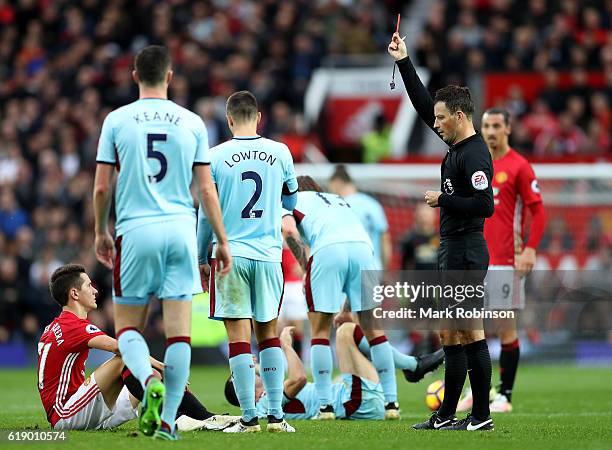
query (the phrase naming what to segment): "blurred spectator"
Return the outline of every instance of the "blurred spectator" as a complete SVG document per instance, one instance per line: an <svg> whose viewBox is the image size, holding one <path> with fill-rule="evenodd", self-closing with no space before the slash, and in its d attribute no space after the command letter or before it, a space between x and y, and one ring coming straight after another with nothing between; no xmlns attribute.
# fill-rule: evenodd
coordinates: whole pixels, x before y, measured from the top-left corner
<svg viewBox="0 0 612 450"><path fill-rule="evenodd" d="M17 204L13 191L9 188L4 188L0 194L0 231L5 234L8 239L13 239L20 228L28 224L29 221L27 213Z"/></svg>
<svg viewBox="0 0 612 450"><path fill-rule="evenodd" d="M295 163L303 162L303 160L306 155L310 140L306 132L306 128L304 118L299 114L294 116L291 126L287 132L279 136L277 138L288 146Z"/></svg>
<svg viewBox="0 0 612 450"><path fill-rule="evenodd" d="M586 135L577 125L575 120L569 112L564 112L559 117L559 124L557 130L546 130L541 132L537 137L534 144L534 152L539 155L559 156L576 154L586 146L587 142Z"/></svg>
<svg viewBox="0 0 612 450"><path fill-rule="evenodd" d="M534 140L544 131L552 132L558 128L558 121L556 116L550 112L548 104L543 100L545 99L537 98L532 106L532 110L520 121L532 140Z"/></svg>
<svg viewBox="0 0 612 450"><path fill-rule="evenodd" d="M524 97L523 91L519 86L515 85L510 88L509 93L509 97L505 103L505 107L510 113L512 117L520 117L524 115L527 110L527 103Z"/></svg>
<svg viewBox="0 0 612 450"><path fill-rule="evenodd" d="M557 71L551 68L546 70L544 76L544 88L540 91L539 98L545 102L552 113L560 113L565 107L565 101L566 103L565 94L561 90L559 83L559 75Z"/></svg>
<svg viewBox="0 0 612 450"><path fill-rule="evenodd" d="M228 126L226 121L224 121L220 118L221 114L218 110L217 106L214 100L210 98L202 98L196 103L195 112L201 117L205 124L208 134L208 142L210 147L213 147L223 142L229 138ZM220 108L224 115L225 104Z"/></svg>
<svg viewBox="0 0 612 450"><path fill-rule="evenodd" d="M586 248L589 253L592 253L598 251L603 241L603 226L601 218L599 215L594 215L589 222L586 234Z"/></svg>
<svg viewBox="0 0 612 450"><path fill-rule="evenodd" d="M542 238L539 249L543 252L552 252L556 253L573 251L574 245L574 239L568 229L567 224L563 218L563 217L558 216L550 219L548 227Z"/></svg>
<svg viewBox="0 0 612 450"><path fill-rule="evenodd" d="M16 260L11 257L2 257L0 260L0 343L7 341L11 331L19 327L19 306L24 300L22 290L25 286L20 285L18 278L18 266Z"/></svg>
<svg viewBox="0 0 612 450"><path fill-rule="evenodd" d="M437 255L439 244L439 237L437 233L436 222L437 216L436 211L423 203L420 203L416 206L414 220L414 227L403 236L400 243L401 249L401 266L402 270L437 270Z"/></svg>
<svg viewBox="0 0 612 450"><path fill-rule="evenodd" d="M378 113L374 119L373 129L362 137L361 143L363 150L363 163L376 163L390 156L391 147L390 136L390 127L383 113Z"/></svg>

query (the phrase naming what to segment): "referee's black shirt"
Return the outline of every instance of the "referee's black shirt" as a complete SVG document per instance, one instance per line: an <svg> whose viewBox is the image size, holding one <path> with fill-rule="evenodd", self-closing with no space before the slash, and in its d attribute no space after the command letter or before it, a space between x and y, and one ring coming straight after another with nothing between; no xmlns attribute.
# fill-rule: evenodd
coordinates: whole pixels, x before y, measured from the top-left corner
<svg viewBox="0 0 612 450"><path fill-rule="evenodd" d="M441 238L466 235L473 232L482 232L485 218L490 217L494 211L492 186L493 166L491 157L486 144L479 132L457 143L450 147L442 163L441 172L441 194L438 200L440 208L440 234ZM437 132L433 127L435 121L434 110L434 100L418 77L410 58L406 58L396 61L408 94L417 112L424 122L433 130Z"/></svg>

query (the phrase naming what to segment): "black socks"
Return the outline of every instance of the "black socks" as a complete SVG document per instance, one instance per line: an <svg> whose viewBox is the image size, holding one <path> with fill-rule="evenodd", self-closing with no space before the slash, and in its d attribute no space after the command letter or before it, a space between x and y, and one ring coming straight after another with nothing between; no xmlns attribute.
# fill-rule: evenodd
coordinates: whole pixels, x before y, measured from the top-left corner
<svg viewBox="0 0 612 450"><path fill-rule="evenodd" d="M472 389L473 400L472 415L478 420L485 420L490 416L489 403L489 392L491 384L491 380L492 368L489 350L485 339L465 345L464 348L467 359L468 373Z"/></svg>
<svg viewBox="0 0 612 450"><path fill-rule="evenodd" d="M464 349L461 345L443 346L445 357L445 391L443 401L438 411L438 416L446 418L453 417L456 411L457 404L461 395L466 376L468 363Z"/></svg>
<svg viewBox="0 0 612 450"><path fill-rule="evenodd" d="M519 340L518 339L508 344L502 344L500 356L500 370L501 388L500 393L504 395L510 403L511 401L512 392L517 370L520 356Z"/></svg>
<svg viewBox="0 0 612 450"><path fill-rule="evenodd" d="M177 414L177 418L184 415L197 420L204 420L215 415L206 409L206 408L187 388L184 393L183 398L179 406ZM141 384L131 373L127 367L124 367L121 374L125 385L132 396L133 396L142 402L144 395L144 391Z"/></svg>

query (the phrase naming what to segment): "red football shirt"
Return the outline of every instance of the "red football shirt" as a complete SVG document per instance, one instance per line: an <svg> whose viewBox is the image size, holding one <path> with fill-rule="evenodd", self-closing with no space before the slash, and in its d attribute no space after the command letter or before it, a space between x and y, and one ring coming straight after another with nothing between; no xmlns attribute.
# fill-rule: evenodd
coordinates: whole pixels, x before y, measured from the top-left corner
<svg viewBox="0 0 612 450"><path fill-rule="evenodd" d="M494 175L492 184L495 210L493 216L485 220L484 233L490 255L490 265L514 265L515 255L520 254L523 248L524 222L528 205L542 201L539 186L533 170L528 161L511 148L505 156L497 160L493 160Z"/></svg>
<svg viewBox="0 0 612 450"><path fill-rule="evenodd" d="M294 282L301 281L301 272L299 264L290 249L283 247L282 254L282 266L284 278L284 282Z"/></svg>
<svg viewBox="0 0 612 450"><path fill-rule="evenodd" d="M85 362L89 354L88 341L94 337L106 334L86 319L81 319L71 312L64 311L46 327L38 344L38 383L39 393L49 421L53 426L61 417L70 414L64 407L64 403L73 395L84 381L85 369Z"/></svg>

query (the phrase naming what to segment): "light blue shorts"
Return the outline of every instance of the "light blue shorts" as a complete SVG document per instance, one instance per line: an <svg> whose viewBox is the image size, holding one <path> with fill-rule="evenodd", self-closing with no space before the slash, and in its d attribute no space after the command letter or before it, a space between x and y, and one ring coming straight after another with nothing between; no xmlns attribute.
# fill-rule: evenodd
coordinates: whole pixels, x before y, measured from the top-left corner
<svg viewBox="0 0 612 450"><path fill-rule="evenodd" d="M237 256L233 258L232 268L229 274L222 278L214 274L214 259L212 263L212 270L210 280L210 318L219 320L226 319L253 319L258 322L265 323L277 318L282 300L284 281L281 263L260 261Z"/></svg>
<svg viewBox="0 0 612 450"><path fill-rule="evenodd" d="M382 387L380 383L376 383L354 375L353 374L342 374L342 383L335 383L332 385L334 402L334 409L339 418L367 420L379 420L384 419L385 411L384 395Z"/></svg>
<svg viewBox="0 0 612 450"><path fill-rule="evenodd" d="M374 254L370 246L361 242L352 242L350 243L339 243L323 247L310 257L307 267L305 286L307 304L310 312L338 313L341 309L346 296L349 300L352 312L371 310L375 306L371 300L362 299L362 271L374 271L376 266ZM372 272L365 272L364 275L372 274Z"/></svg>
<svg viewBox="0 0 612 450"><path fill-rule="evenodd" d="M115 303L129 305L141 306L147 304L150 296L154 295L161 299L191 300L194 294L202 292L198 267L196 235L195 227L181 219L144 225L128 231L116 239L117 253L113 275L113 299Z"/></svg>

